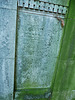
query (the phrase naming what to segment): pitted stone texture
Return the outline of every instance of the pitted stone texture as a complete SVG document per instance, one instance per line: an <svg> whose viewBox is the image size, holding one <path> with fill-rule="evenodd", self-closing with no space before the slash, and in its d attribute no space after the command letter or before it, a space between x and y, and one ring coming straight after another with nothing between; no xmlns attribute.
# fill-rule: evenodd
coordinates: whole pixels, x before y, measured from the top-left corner
<svg viewBox="0 0 75 100"><path fill-rule="evenodd" d="M15 9L16 11L17 7L17 0L0 0L0 8L4 8Z"/></svg>
<svg viewBox="0 0 75 100"><path fill-rule="evenodd" d="M16 26L16 11L14 11L6 9L0 9L0 58L14 58L15 48L15 40Z"/></svg>
<svg viewBox="0 0 75 100"><path fill-rule="evenodd" d="M14 59L0 59L0 100L12 100L13 94L13 85L14 81L13 83L14 79L13 81L14 73Z"/></svg>
<svg viewBox="0 0 75 100"><path fill-rule="evenodd" d="M50 87L51 82L53 75L53 74L55 67L56 62L56 58L58 55L59 50L59 46L58 45L61 38L60 39L60 35L62 35L62 31L61 24L56 18L46 16L42 16L33 14L24 13L20 11L19 13L18 11L18 25L17 32L18 30L17 37L17 54L16 54L17 56L16 73L17 71L16 75L17 79L16 81L17 85L17 89L32 88L43 88Z"/></svg>

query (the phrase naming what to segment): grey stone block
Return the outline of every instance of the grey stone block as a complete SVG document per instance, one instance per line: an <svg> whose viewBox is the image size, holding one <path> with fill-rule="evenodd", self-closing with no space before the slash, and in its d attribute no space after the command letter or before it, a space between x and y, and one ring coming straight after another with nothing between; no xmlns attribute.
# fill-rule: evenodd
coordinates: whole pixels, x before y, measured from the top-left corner
<svg viewBox="0 0 75 100"><path fill-rule="evenodd" d="M16 11L14 11L6 9L0 9L0 58L14 58L15 46L15 42L16 28Z"/></svg>
<svg viewBox="0 0 75 100"><path fill-rule="evenodd" d="M9 4L4 4L8 1L3 0L5 1L1 0L0 3L0 7L2 7L0 10L0 100L13 100L13 94L14 78L14 58L13 60L15 53L14 55L15 51L15 43L16 27L16 10L4 9L6 8L10 8ZM12 6L14 7L13 4ZM8 59L9 58L11 59Z"/></svg>
<svg viewBox="0 0 75 100"><path fill-rule="evenodd" d="M0 100L12 100L13 94L13 88L14 84L13 86L14 80L14 59L0 59Z"/></svg>

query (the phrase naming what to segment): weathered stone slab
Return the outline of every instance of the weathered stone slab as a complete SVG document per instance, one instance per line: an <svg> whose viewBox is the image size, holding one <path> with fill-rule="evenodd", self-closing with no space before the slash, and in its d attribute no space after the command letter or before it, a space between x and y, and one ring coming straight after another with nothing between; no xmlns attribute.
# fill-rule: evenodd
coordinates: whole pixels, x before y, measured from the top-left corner
<svg viewBox="0 0 75 100"><path fill-rule="evenodd" d="M0 100L12 100L13 94L13 89L14 83L13 85L14 81L14 59L0 59Z"/></svg>
<svg viewBox="0 0 75 100"><path fill-rule="evenodd" d="M15 39L16 25L16 11L14 11L6 9L0 9L0 58L14 58L15 46Z"/></svg>
<svg viewBox="0 0 75 100"><path fill-rule="evenodd" d="M16 28L16 16L17 0L11 0L13 1L9 0L0 0L0 100L13 100L13 94L14 78L14 62L15 48L15 44ZM11 10L11 9L15 9L16 10ZM11 59L8 59L9 58Z"/></svg>
<svg viewBox="0 0 75 100"><path fill-rule="evenodd" d="M62 35L62 31L61 24L56 18L46 16L42 16L33 14L24 13L20 11L19 13L18 11L18 24L17 43L17 56L16 73L16 81L17 89L34 88L41 88L50 87L51 82L53 74L55 68L56 58L58 55L59 50L59 46L58 45L61 38L59 37Z"/></svg>

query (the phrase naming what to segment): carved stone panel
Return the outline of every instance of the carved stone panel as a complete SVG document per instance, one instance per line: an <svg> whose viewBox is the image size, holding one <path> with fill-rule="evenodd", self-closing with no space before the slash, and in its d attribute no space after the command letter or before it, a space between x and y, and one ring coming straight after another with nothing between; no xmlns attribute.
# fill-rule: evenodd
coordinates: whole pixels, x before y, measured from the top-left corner
<svg viewBox="0 0 75 100"><path fill-rule="evenodd" d="M21 9L18 13L18 19L17 36L17 42L16 65L16 89L36 88L46 88L50 87L53 74L55 67L56 60L58 55L59 47L59 42L61 38L62 33L62 29L61 24L56 18L46 16L42 16L34 14L22 12L22 10Z"/></svg>

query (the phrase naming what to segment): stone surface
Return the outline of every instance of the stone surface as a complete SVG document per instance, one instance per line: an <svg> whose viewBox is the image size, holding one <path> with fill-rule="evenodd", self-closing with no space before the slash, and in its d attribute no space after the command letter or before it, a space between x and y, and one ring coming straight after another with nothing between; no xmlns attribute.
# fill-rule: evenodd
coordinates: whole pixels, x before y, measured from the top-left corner
<svg viewBox="0 0 75 100"><path fill-rule="evenodd" d="M75 100L75 91L74 90L72 91L66 91L58 92L54 92L53 99L54 100L65 100L63 99L68 100Z"/></svg>
<svg viewBox="0 0 75 100"><path fill-rule="evenodd" d="M17 10L17 0L0 0L0 8L4 8L13 9Z"/></svg>
<svg viewBox="0 0 75 100"><path fill-rule="evenodd" d="M24 13L20 11L19 14L18 19L18 23L17 46L17 61L16 65L17 70L16 77L16 89L36 88L43 88L48 87L48 89L51 85L53 74L55 68L55 64L58 56L60 40L62 35L62 32L61 23L55 18L50 17L46 16L42 16ZM13 95L14 77L14 65L15 45L16 27L16 16L17 4L17 0L0 0L0 100L13 100ZM53 3L55 3L63 5L68 5L68 1L67 1L61 0L63 1L58 0L58 3L56 0L54 1L51 0L50 2ZM74 87L74 84L72 84L70 89ZM71 65L74 63L70 61ZM47 98L50 95L46 95ZM46 100L44 98L40 100ZM69 71L68 69L68 73L70 73ZM75 81L71 81L72 83ZM26 3L25 8L27 5ZM72 76L74 74L73 72ZM71 47L73 46L72 44ZM70 54L69 57L71 56ZM36 97L38 98L37 95ZM74 97L73 95L73 97L72 100ZM73 43L72 41L71 43ZM36 7L37 9L37 6ZM73 66L72 67L73 69ZM69 80L69 77L68 78Z"/></svg>
<svg viewBox="0 0 75 100"><path fill-rule="evenodd" d="M0 14L1 12L0 19L0 58L14 58L15 54L14 55L15 51L15 39L16 25L16 11L12 11L7 9L0 9Z"/></svg>
<svg viewBox="0 0 75 100"><path fill-rule="evenodd" d="M32 88L34 89L29 89L16 91L15 97L16 99L14 100L50 100L51 96L51 93L50 88Z"/></svg>
<svg viewBox="0 0 75 100"><path fill-rule="evenodd" d="M75 2L75 0L71 0L69 14L68 13L68 18L71 17L69 18L74 18L72 19L67 19L66 21L66 25L65 30L63 34L62 40L60 48L60 53L56 64L56 68L54 80L52 84L52 88L53 92L52 96L52 100L65 100L63 99L68 100L75 100L75 24L74 17L75 19L75 13L73 12L75 8L74 6Z"/></svg>
<svg viewBox="0 0 75 100"><path fill-rule="evenodd" d="M0 100L12 100L13 96L13 86L14 84L13 85L14 81L14 77L13 79L14 75L14 59L0 59Z"/></svg>
<svg viewBox="0 0 75 100"><path fill-rule="evenodd" d="M13 100L13 96L14 80L14 65L15 49L15 44L16 28L16 15L17 5L16 5L17 3L16 2L18 1L14 0L0 0L0 100ZM16 10L11 10L11 9L15 9Z"/></svg>
<svg viewBox="0 0 75 100"><path fill-rule="evenodd" d="M48 12L57 13L64 14L65 15L67 11L67 8L69 7L67 7L62 4L60 6L59 2L58 5L55 1L55 5L53 2L48 2L44 1L46 2L37 0L36 1L32 0L29 1L27 0L28 1L18 0L18 7L22 7L21 8L23 7L24 8L36 10L42 11L45 12L43 11Z"/></svg>
<svg viewBox="0 0 75 100"><path fill-rule="evenodd" d="M16 72L16 89L34 88L45 88L50 87L53 74L55 67L56 59L58 55L59 49L60 40L62 35L62 31L61 24L56 18L46 16L42 16L34 14L22 13L24 12L20 11L18 13L18 19L17 36L17 52L16 57L17 55Z"/></svg>

